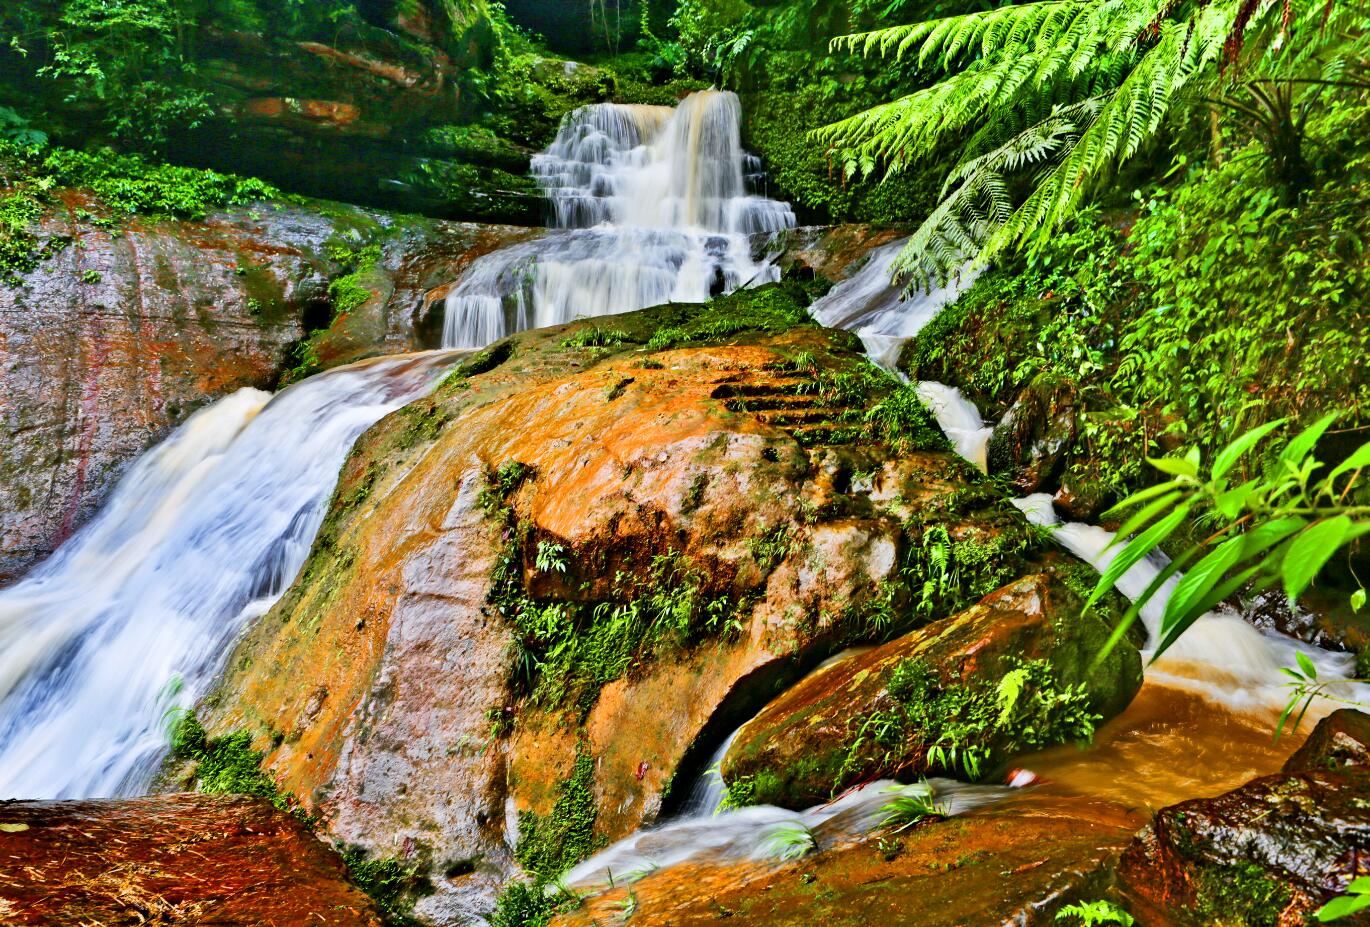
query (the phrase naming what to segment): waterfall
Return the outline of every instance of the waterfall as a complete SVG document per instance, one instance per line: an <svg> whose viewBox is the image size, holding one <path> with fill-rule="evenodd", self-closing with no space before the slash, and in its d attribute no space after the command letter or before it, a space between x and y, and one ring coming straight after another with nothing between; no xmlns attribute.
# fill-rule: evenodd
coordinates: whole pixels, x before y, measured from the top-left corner
<svg viewBox="0 0 1370 927"><path fill-rule="evenodd" d="M1289 697L1282 668L1295 666L1299 651L1311 659L1324 679L1346 678L1354 669L1354 655L1328 651L1277 633L1259 630L1225 605L1201 616L1154 662L1147 664L1147 679L1175 688L1194 692L1235 711L1255 711L1281 708ZM1100 527L1079 523L1060 523L1049 495L1040 493L1013 501L1032 523L1051 527L1053 540L1100 571L1106 569L1122 547L1112 547L1116 535ZM1168 559L1158 552L1129 569L1116 586L1127 598L1135 600L1167 565ZM1166 603L1183 574L1174 575L1139 613L1152 644L1157 641ZM1370 700L1370 688L1347 683L1341 696ZM1325 701L1323 713L1337 706Z"/></svg>
<svg viewBox="0 0 1370 927"><path fill-rule="evenodd" d="M905 294L903 285L892 282L896 259L909 240L899 239L872 250L863 265L851 276L835 285L829 292L812 304L809 311L815 320L826 326L852 331L861 339L873 361L893 373L903 344L916 335L947 305L974 282L980 271L972 266L963 267L946 286Z"/></svg>
<svg viewBox="0 0 1370 927"><path fill-rule="evenodd" d="M677 108L603 103L583 107L566 115L550 148L533 158L530 170L547 197L551 229L544 237L494 252L475 261L446 297L443 344L448 347L480 347L515 331L564 323L576 318L620 313L673 301L699 302L722 292L779 279L774 265L753 257L752 236L772 235L796 224L790 205L747 192L756 179L757 163L741 148L739 98L730 92L704 91L688 96Z"/></svg>
<svg viewBox="0 0 1370 927"><path fill-rule="evenodd" d="M239 631L278 599L302 567L339 471L355 439L379 418L425 392L451 355L433 352L367 362L317 375L276 395L245 388L199 411L129 468L101 513L20 583L0 592L0 798L107 797L142 793L154 775L167 741L161 722L170 708L192 706L218 674Z"/></svg>

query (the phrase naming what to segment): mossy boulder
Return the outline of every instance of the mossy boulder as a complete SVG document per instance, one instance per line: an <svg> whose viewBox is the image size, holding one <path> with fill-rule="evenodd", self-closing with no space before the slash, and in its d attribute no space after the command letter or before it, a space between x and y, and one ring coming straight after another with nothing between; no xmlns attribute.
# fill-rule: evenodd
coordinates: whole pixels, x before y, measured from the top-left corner
<svg viewBox="0 0 1370 927"><path fill-rule="evenodd" d="M387 858L417 847L437 891L415 907L423 920L446 923L481 914L523 860L546 869L558 846L586 847L620 837L667 812L720 738L810 667L849 643L872 643L947 614L1023 571L1040 552L1037 537L990 483L951 452L906 387L872 367L849 335L813 325L804 312L805 284L793 282L744 291L703 306L674 305L518 334L456 365L433 394L387 417L358 441L309 558L293 588L239 643L221 686L200 710L212 737L247 731L273 779L321 819L329 835ZM943 547L965 559L964 577L925 597L914 563ZM552 849L518 859L511 850L530 833ZM571 793L583 828L564 820Z"/></svg>
<svg viewBox="0 0 1370 927"><path fill-rule="evenodd" d="M1365 861L1370 855L1370 767L1359 765L1334 768L1317 768L1263 777L1216 798L1187 801L1161 810L1124 853L1118 870L1121 882L1136 911L1159 923L1234 925L1238 927L1277 927L1308 922L1314 910L1344 890L1353 878L1366 874ZM1363 913L1339 923L1362 925L1370 923L1370 914Z"/></svg>
<svg viewBox="0 0 1370 927"><path fill-rule="evenodd" d="M1097 611L1084 612L1082 598L1063 574L1075 567L1062 567L1027 576L997 591L965 611L823 669L781 695L742 728L722 763L722 774L731 789L749 801L800 808L823 802L854 783L882 777L910 778L925 774L984 776L1014 751L1086 736L1096 721L1121 712L1141 686L1141 665L1137 649L1124 641L1097 668L1093 663L1113 629Z"/></svg>
<svg viewBox="0 0 1370 927"><path fill-rule="evenodd" d="M1024 389L993 429L986 449L989 472L1008 479L1020 494L1034 493L1058 478L1066 454L1074 443L1079 429L1077 402L1073 384L1043 374Z"/></svg>

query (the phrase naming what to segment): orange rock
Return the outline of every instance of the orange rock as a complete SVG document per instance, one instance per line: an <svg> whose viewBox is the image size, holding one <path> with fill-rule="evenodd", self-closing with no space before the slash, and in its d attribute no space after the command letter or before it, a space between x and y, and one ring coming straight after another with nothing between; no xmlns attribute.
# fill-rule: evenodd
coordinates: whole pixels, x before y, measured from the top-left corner
<svg viewBox="0 0 1370 927"><path fill-rule="evenodd" d="M140 924L144 923L364 927L381 927L382 921L370 899L347 882L342 860L291 816L256 798L183 794L126 800L0 803L0 922L10 925Z"/></svg>
<svg viewBox="0 0 1370 927"><path fill-rule="evenodd" d="M873 834L866 840L845 840L833 845L818 829L818 852L789 863L750 861L695 862L651 873L636 884L600 895L551 922L556 927L612 923L631 905L631 923L643 927L691 927L720 924L777 927L998 927L1003 924L1048 925L1063 902L1095 897L1107 885L1109 870L1136 827L1118 807L1081 799L1066 801L1025 796L957 817L923 823L897 835Z"/></svg>

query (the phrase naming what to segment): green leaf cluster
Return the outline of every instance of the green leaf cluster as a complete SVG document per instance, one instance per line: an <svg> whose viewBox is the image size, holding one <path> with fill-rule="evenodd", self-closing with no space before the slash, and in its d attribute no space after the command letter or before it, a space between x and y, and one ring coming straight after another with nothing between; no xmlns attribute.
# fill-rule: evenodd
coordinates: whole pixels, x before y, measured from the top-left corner
<svg viewBox="0 0 1370 927"><path fill-rule="evenodd" d="M1180 456L1149 460L1152 465L1172 479L1132 494L1112 511L1128 515L1117 533L1117 552L1101 575L1089 605L1115 586L1125 572L1173 536L1188 520L1197 519L1212 533L1179 553L1134 602L1112 638L1118 641L1145 605L1158 595L1171 578L1182 574L1167 600L1153 647L1157 658L1202 615L1241 589L1261 591L1279 584L1290 601L1296 600L1337 553L1370 531L1370 494L1361 474L1370 463L1370 443L1362 445L1330 470L1316 456L1318 444L1338 417L1334 412L1323 417L1280 446L1264 469L1243 467L1244 459L1285 422L1274 420L1237 436L1206 463L1197 447ZM1360 604L1365 600L1363 589L1355 595Z"/></svg>

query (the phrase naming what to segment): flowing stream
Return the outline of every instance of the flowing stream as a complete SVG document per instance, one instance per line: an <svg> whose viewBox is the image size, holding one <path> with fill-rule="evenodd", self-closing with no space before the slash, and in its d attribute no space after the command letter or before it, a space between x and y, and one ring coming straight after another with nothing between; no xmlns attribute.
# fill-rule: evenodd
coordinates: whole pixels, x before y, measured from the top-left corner
<svg viewBox="0 0 1370 927"><path fill-rule="evenodd" d="M448 347L481 347L515 331L564 323L577 318L621 313L674 301L699 302L717 294L778 279L778 268L753 254L753 244L796 224L790 205L748 192L759 183L759 167L740 145L740 102L731 92L702 91L685 98L677 108L601 103L568 113L548 150L532 158L532 172L548 199L551 230L541 238L497 251L474 262L446 297L443 344Z"/></svg>
<svg viewBox="0 0 1370 927"><path fill-rule="evenodd" d="M275 395L245 388L193 414L171 436L133 463L99 515L17 585L0 591L0 798L107 797L144 792L166 748L163 717L171 708L194 705L221 669L233 641L249 619L261 615L278 599L303 565L344 459L358 435L385 414L426 392L453 355L434 352L366 362L320 374Z"/></svg>

